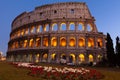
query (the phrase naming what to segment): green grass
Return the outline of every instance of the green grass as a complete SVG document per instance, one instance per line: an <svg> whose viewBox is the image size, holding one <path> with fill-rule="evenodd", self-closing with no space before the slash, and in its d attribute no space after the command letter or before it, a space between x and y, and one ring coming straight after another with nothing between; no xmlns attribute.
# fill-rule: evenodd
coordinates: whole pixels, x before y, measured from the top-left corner
<svg viewBox="0 0 120 80"><path fill-rule="evenodd" d="M42 79L37 77L33 77L28 75L29 70L27 69L19 68L13 67L15 66L8 64L10 63L4 62L0 62L0 80L44 80ZM120 80L120 69L106 68L92 68L97 70L100 71L104 76L105 74L105 78L101 80ZM51 64L51 66L62 67L64 67L59 65L54 64ZM38 65L49 66L49 64L45 65L47 64L40 64Z"/></svg>

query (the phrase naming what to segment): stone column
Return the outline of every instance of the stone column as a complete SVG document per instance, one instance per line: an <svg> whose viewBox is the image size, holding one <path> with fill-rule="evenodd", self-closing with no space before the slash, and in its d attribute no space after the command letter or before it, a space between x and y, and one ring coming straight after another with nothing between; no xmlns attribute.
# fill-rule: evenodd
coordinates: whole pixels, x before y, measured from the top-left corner
<svg viewBox="0 0 120 80"><path fill-rule="evenodd" d="M77 52L75 57L76 59L76 64L79 64L79 56Z"/></svg>
<svg viewBox="0 0 120 80"><path fill-rule="evenodd" d="M70 23L68 22L66 22L66 31L70 31L69 30Z"/></svg>
<svg viewBox="0 0 120 80"><path fill-rule="evenodd" d="M42 36L40 37L41 43L40 41L41 45L39 46L43 47L43 37Z"/></svg>
<svg viewBox="0 0 120 80"><path fill-rule="evenodd" d="M66 36L66 46L68 49L69 45L69 38L70 37Z"/></svg>
<svg viewBox="0 0 120 80"><path fill-rule="evenodd" d="M85 37L85 47L88 48L88 37Z"/></svg>
<svg viewBox="0 0 120 80"><path fill-rule="evenodd" d="M75 36L76 41L75 39L76 43L76 48L78 48L78 36Z"/></svg>
<svg viewBox="0 0 120 80"><path fill-rule="evenodd" d="M61 27L61 23L59 22L57 23L58 27L58 33L60 31Z"/></svg>
<svg viewBox="0 0 120 80"><path fill-rule="evenodd" d="M87 31L87 24L85 23L83 24L84 30L86 33Z"/></svg>
<svg viewBox="0 0 120 80"><path fill-rule="evenodd" d="M55 37L57 38L57 48L59 48L60 44L60 37L59 36Z"/></svg>
<svg viewBox="0 0 120 80"><path fill-rule="evenodd" d="M94 40L94 48L97 48L97 40L95 36L93 40Z"/></svg>
<svg viewBox="0 0 120 80"><path fill-rule="evenodd" d="M51 53L47 53L48 55L48 57L47 62L50 63L51 61Z"/></svg>
<svg viewBox="0 0 120 80"><path fill-rule="evenodd" d="M75 25L75 32L79 31L78 30L78 24L80 23L76 22Z"/></svg>

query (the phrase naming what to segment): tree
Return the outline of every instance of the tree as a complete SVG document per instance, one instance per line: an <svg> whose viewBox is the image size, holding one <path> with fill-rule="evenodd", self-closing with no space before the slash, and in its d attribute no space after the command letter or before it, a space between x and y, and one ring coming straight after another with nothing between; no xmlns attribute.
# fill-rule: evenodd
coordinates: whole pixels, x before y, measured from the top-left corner
<svg viewBox="0 0 120 80"><path fill-rule="evenodd" d="M120 43L118 35L116 38L116 61L118 66L120 66Z"/></svg>
<svg viewBox="0 0 120 80"><path fill-rule="evenodd" d="M111 65L112 67L116 65L116 59L113 46L113 42L109 33L107 33L107 41L106 45L107 53L107 59L110 67Z"/></svg>

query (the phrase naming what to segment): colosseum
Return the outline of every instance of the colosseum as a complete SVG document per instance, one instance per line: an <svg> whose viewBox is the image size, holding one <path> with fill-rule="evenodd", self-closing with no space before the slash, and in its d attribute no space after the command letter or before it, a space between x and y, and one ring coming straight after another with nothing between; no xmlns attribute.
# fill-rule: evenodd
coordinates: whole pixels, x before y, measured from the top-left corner
<svg viewBox="0 0 120 80"><path fill-rule="evenodd" d="M68 63L80 64L85 63L94 62L96 63L100 61L103 56L105 56L106 52L106 47L105 42L106 36L102 32L98 32L95 22L95 19L91 14L86 3L82 2L64 2L62 3L56 3L43 5L35 8L33 11L29 12L24 12L16 17L12 23L11 28L10 39L8 43L7 60L7 61L14 62L39 62L56 63L60 63L62 59Z"/></svg>

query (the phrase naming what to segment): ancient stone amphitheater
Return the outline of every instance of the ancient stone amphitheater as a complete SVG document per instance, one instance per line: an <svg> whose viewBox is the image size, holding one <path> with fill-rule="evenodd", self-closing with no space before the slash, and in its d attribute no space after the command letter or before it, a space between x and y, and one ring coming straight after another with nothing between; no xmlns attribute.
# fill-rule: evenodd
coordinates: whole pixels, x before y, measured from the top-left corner
<svg viewBox="0 0 120 80"><path fill-rule="evenodd" d="M106 36L101 32L98 32L97 28L95 24L95 20L93 16L91 14L86 4L87 3L79 2L67 2L63 3L59 3L49 4L37 7L33 11L29 12L24 12L16 17L12 23L11 28L10 39L8 43L7 60L7 61L22 62L42 62L55 63L59 63L64 60L68 63L80 64L84 63L95 62L95 63L100 61L103 56L105 56L106 52L105 41Z"/></svg>

